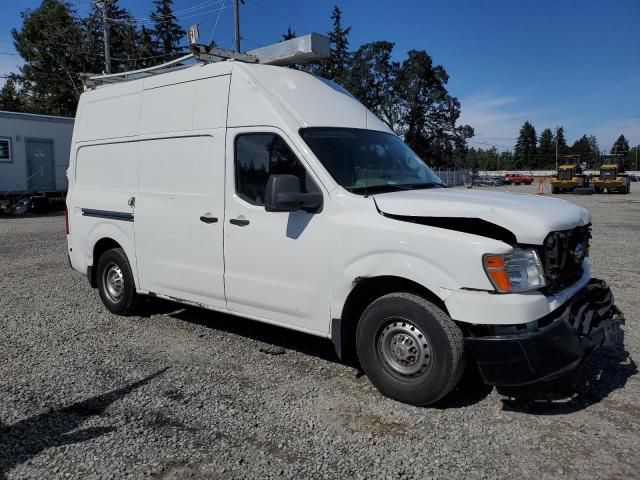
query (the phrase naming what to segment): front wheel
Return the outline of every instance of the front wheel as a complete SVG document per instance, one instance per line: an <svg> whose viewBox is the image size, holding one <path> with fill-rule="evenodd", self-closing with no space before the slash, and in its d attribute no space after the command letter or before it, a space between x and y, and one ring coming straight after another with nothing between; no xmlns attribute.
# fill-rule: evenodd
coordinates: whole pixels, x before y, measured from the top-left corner
<svg viewBox="0 0 640 480"><path fill-rule="evenodd" d="M464 369L465 359L462 333L456 324L438 307L421 297L407 293L392 293L379 298L369 305L362 315L357 327L356 340L358 358L363 369L371 381L384 395L403 402L415 405L429 405L443 398L456 386Z"/></svg>
<svg viewBox="0 0 640 480"><path fill-rule="evenodd" d="M104 252L99 258L97 266L97 285L100 296L103 303L110 312L120 315L128 315L132 313L135 307L137 298L135 283L129 262L125 253L121 248L116 248Z"/></svg>

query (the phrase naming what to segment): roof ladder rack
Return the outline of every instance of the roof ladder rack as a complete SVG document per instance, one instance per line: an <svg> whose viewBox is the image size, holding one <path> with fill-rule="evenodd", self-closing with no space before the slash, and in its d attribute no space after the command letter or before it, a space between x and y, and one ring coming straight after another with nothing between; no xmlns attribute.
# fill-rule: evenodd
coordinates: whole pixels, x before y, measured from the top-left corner
<svg viewBox="0 0 640 480"><path fill-rule="evenodd" d="M213 46L193 43L189 46L190 54L153 67L119 73L98 75L87 73L82 74L85 90L94 88L98 86L148 77L186 68L192 66L187 61L194 60L204 63L211 63L229 60L233 60L248 63L284 66L327 57L330 52L330 43L328 37L314 33L263 47L244 53L239 53L221 49Z"/></svg>
<svg viewBox="0 0 640 480"><path fill-rule="evenodd" d="M86 90L102 85L143 78L186 68L191 65L184 63L194 58L194 55L192 53L159 65L142 69L110 74L97 75L90 73L82 73L83 81Z"/></svg>

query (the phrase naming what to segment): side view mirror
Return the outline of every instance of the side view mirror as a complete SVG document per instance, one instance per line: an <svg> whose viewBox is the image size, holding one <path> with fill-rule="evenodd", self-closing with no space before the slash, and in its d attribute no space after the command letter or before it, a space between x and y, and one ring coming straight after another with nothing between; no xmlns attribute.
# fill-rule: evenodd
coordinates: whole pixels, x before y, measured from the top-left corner
<svg viewBox="0 0 640 480"><path fill-rule="evenodd" d="M265 194L265 210L271 212L288 212L295 211L300 209L311 212L317 212L321 207L323 203L323 197L320 192L302 193L299 178L293 175L284 174L280 175L270 175L267 182Z"/></svg>

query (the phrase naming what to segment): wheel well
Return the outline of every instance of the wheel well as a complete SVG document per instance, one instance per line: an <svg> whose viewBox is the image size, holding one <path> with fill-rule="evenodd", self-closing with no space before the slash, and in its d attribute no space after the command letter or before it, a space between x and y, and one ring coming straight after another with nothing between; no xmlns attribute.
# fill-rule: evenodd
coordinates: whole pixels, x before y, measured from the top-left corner
<svg viewBox="0 0 640 480"><path fill-rule="evenodd" d="M92 267L90 270L89 278L90 284L93 288L97 288L97 264L100 257L103 253L109 250L116 248L123 248L116 241L110 238L101 238L95 245L93 251L93 258Z"/></svg>
<svg viewBox="0 0 640 480"><path fill-rule="evenodd" d="M339 358L355 359L355 335L358 322L366 307L378 298L389 293L402 292L413 293L435 304L448 314L446 307L443 301L432 292L420 284L401 277L391 276L381 276L377 277L356 278L354 287L348 296L343 308L340 323L339 332L332 332L332 338Z"/></svg>

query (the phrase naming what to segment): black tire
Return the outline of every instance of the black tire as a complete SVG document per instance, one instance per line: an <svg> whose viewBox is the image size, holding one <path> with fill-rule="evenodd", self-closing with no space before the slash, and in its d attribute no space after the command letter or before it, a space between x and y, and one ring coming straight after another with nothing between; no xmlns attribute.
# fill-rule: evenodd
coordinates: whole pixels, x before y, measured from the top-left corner
<svg viewBox="0 0 640 480"><path fill-rule="evenodd" d="M559 194L560 192L560 188L556 187L552 187L552 194Z"/></svg>
<svg viewBox="0 0 640 480"><path fill-rule="evenodd" d="M108 250L101 255L98 261L96 274L97 282L97 287L102 301L106 308L112 313L120 315L130 315L134 310L136 305L137 299L136 289L134 279L129 262L125 253L121 248L117 248Z"/></svg>
<svg viewBox="0 0 640 480"><path fill-rule="evenodd" d="M573 190L573 194L580 195L590 195L594 193L593 189L589 187L578 187Z"/></svg>
<svg viewBox="0 0 640 480"><path fill-rule="evenodd" d="M358 358L365 373L382 394L405 403L422 406L434 403L446 396L457 384L464 370L466 361L462 333L457 325L438 307L421 297L407 293L392 293L378 298L365 309L358 324L356 334L356 345ZM400 359L403 355L407 357L406 364Z"/></svg>
<svg viewBox="0 0 640 480"><path fill-rule="evenodd" d="M594 187L594 193L599 194L601 194L603 191L604 190L600 187Z"/></svg>

